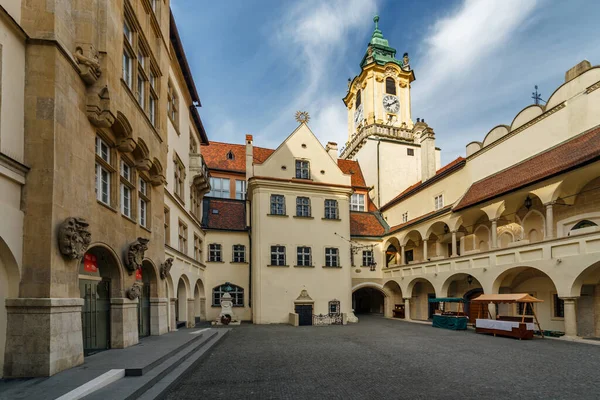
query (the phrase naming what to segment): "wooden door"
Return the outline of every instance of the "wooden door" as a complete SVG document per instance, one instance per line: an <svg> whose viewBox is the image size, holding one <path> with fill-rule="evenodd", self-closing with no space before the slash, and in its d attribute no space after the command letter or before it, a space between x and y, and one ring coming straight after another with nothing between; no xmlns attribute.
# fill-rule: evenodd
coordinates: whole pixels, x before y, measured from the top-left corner
<svg viewBox="0 0 600 400"><path fill-rule="evenodd" d="M295 311L299 316L299 325L301 326L312 325L312 305L296 305L295 307Z"/></svg>

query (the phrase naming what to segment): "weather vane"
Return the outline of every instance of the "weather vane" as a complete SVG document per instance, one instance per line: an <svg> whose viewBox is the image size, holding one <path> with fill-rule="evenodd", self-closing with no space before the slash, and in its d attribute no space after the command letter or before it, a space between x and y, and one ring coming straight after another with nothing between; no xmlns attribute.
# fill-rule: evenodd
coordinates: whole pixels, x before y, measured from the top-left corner
<svg viewBox="0 0 600 400"><path fill-rule="evenodd" d="M544 101L541 97L541 93L538 93L538 87L539 86L535 85L535 92L532 92L532 99L534 99L534 104L536 105L540 105L540 101L545 103L547 101Z"/></svg>
<svg viewBox="0 0 600 400"><path fill-rule="evenodd" d="M308 123L310 119L309 113L306 111L297 111L295 115L295 118L297 122L301 124L304 123Z"/></svg>

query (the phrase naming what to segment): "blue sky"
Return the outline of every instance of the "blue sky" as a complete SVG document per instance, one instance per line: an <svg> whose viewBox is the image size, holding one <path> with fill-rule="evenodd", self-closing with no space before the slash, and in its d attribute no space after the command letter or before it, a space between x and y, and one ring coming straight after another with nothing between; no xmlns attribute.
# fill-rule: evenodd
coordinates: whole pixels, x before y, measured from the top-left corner
<svg viewBox="0 0 600 400"><path fill-rule="evenodd" d="M342 101L347 89L347 79L360 73L359 64L373 30L373 14L380 14L380 28L392 47L396 48L399 56L408 51L416 79L412 86L412 118L423 117L436 133L436 145L442 148L442 164L464 155L466 144L474 140L481 141L490 129L499 124L510 124L517 112L532 102L531 93L537 84L544 100L563 82L565 71L585 58L595 65L600 63L600 2L577 0L427 0L370 0L288 1L230 0L220 1L172 0L171 4L202 103L200 113L210 140L243 143L245 134L253 134L256 146L275 147L296 128L295 110L307 110L311 116L310 127L322 142L335 141L342 145L347 141L347 113Z"/></svg>

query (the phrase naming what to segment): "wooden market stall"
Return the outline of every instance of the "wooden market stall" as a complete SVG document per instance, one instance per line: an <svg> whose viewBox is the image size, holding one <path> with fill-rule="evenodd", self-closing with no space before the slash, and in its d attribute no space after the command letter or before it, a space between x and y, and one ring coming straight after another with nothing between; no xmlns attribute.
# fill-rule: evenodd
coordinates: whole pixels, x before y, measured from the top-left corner
<svg viewBox="0 0 600 400"><path fill-rule="evenodd" d="M432 326L435 327L454 330L466 330L467 328L468 317L464 311L464 304L465 300L462 298L448 297L446 298L430 298L428 303L439 303L439 307L435 311L432 317ZM456 307L452 306L456 303Z"/></svg>
<svg viewBox="0 0 600 400"><path fill-rule="evenodd" d="M512 293L510 294L492 294L488 295L484 294L472 300L471 303L498 304L523 304L523 311L520 317L496 315L496 320L492 318L491 314L488 309L489 320L480 315L476 320L476 333L489 333L489 334L513 337L521 339L532 339L536 324L543 338L543 332L541 328L532 303L544 302L526 293ZM531 316L527 317L528 308L532 311Z"/></svg>

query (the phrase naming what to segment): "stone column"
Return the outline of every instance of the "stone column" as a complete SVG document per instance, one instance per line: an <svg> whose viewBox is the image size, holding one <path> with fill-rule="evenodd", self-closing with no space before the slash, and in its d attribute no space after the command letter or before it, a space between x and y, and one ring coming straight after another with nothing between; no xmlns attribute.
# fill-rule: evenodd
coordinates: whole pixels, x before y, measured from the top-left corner
<svg viewBox="0 0 600 400"><path fill-rule="evenodd" d="M111 336L111 348L125 348L139 343L138 322L138 299L132 300L125 298L110 298L111 308L110 312L111 322L110 330Z"/></svg>
<svg viewBox="0 0 600 400"><path fill-rule="evenodd" d="M405 310L405 320L407 320L407 321L411 320L410 313L410 298L404 298Z"/></svg>
<svg viewBox="0 0 600 400"><path fill-rule="evenodd" d="M161 335L166 333L169 331L167 310L169 305L169 298L150 298L150 316L151 314L150 329L151 335Z"/></svg>
<svg viewBox="0 0 600 400"><path fill-rule="evenodd" d="M176 323L176 304L177 298L171 298L170 301L170 322L169 320L170 326L170 330L174 332L177 328Z"/></svg>
<svg viewBox="0 0 600 400"><path fill-rule="evenodd" d="M495 249L498 247L497 244L497 219L493 219L492 221L491 219L491 238L492 242L490 247L491 249Z"/></svg>
<svg viewBox="0 0 600 400"><path fill-rule="evenodd" d="M428 259L428 240L426 239L424 240L423 241L423 261L427 261Z"/></svg>
<svg viewBox="0 0 600 400"><path fill-rule="evenodd" d="M565 337L576 337L577 335L576 305L576 297L563 297L561 298L564 302L564 317Z"/></svg>
<svg viewBox="0 0 600 400"><path fill-rule="evenodd" d="M405 256L405 246L401 246L401 265L406 265Z"/></svg>
<svg viewBox="0 0 600 400"><path fill-rule="evenodd" d="M552 239L554 236L554 232L553 211L553 206L554 202L550 202L545 204L546 210L546 231L544 240L545 239Z"/></svg>
<svg viewBox="0 0 600 400"><path fill-rule="evenodd" d="M456 257L457 255L457 242L456 231L452 231L452 252L451 257Z"/></svg>
<svg viewBox="0 0 600 400"><path fill-rule="evenodd" d="M187 319L186 323L188 328L193 328L195 325L195 300L192 298L188 298L187 301Z"/></svg>
<svg viewBox="0 0 600 400"><path fill-rule="evenodd" d="M7 330L5 353L4 377L28 377L51 376L63 370L83 364L84 360L81 318L81 313L84 300L80 298L10 298L5 300L7 315L7 326L2 328Z"/></svg>

